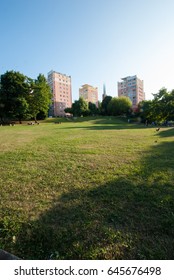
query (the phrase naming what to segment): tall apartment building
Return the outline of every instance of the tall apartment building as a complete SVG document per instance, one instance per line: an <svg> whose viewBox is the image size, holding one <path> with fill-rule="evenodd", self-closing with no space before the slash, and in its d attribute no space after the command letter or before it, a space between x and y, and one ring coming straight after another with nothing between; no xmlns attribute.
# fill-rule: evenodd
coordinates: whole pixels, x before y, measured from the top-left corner
<svg viewBox="0 0 174 280"><path fill-rule="evenodd" d="M98 107L98 88L87 84L84 84L79 90L79 97L83 97L85 101L93 103Z"/></svg>
<svg viewBox="0 0 174 280"><path fill-rule="evenodd" d="M118 96L125 96L129 97L132 102L132 108L135 109L137 108L139 102L145 99L144 88L143 80L140 80L135 74L134 76L130 76L123 78L122 77L122 82L118 82Z"/></svg>
<svg viewBox="0 0 174 280"><path fill-rule="evenodd" d="M64 109L72 106L72 99L71 80L71 76L68 76L55 71L50 71L48 74L48 83L51 89L52 93L52 106L51 106L49 115L56 116L65 116L65 114Z"/></svg>

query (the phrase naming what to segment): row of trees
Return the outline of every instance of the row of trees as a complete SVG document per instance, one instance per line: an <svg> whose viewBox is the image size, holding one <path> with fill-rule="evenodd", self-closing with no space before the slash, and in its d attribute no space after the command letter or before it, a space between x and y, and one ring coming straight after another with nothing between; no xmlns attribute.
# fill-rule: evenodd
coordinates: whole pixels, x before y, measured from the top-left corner
<svg viewBox="0 0 174 280"><path fill-rule="evenodd" d="M129 98L125 97L113 98L110 96L106 96L102 102L98 102L98 106L90 102L88 103L81 97L73 103L71 108L66 108L64 112L69 113L75 116L80 116L99 115L111 115L116 116L125 114L129 114L131 112L131 108L132 104Z"/></svg>
<svg viewBox="0 0 174 280"><path fill-rule="evenodd" d="M170 92L168 92L166 88L162 88L157 94L153 94L154 99L153 100L145 101L140 102L138 106L138 110L136 114L136 116L140 117L142 122L148 121L149 123L154 122L158 123L170 121L174 120L174 89Z"/></svg>
<svg viewBox="0 0 174 280"><path fill-rule="evenodd" d="M20 123L22 120L34 118L35 122L37 118L42 119L47 117L49 108L51 103L51 93L49 85L48 85L45 77L41 74L34 80L24 75L19 72L12 71L8 71L4 74L0 76L0 119L1 123L6 122L13 120L18 120ZM73 103L71 108L66 108L64 112L77 116L100 115L98 114L107 115L113 115L115 116L123 114L127 114L131 109L131 102L127 97L113 98L110 96L106 96L104 100L98 103L98 106L90 102L88 103L82 98L80 98Z"/></svg>
<svg viewBox="0 0 174 280"><path fill-rule="evenodd" d="M0 82L0 116L1 122L6 122L9 120L16 120L16 118L20 122L25 119L34 118L32 119L36 120L38 116L39 118L43 118L47 117L50 104L51 100L51 94L49 85L48 85L45 77L41 74L34 80L24 75L19 72L11 71L7 71L5 74L1 75Z"/></svg>
<svg viewBox="0 0 174 280"><path fill-rule="evenodd" d="M12 71L8 71L0 77L0 118L1 122L6 122L9 120L13 120L17 119L21 122L22 120L32 118L36 120L37 118L42 119L47 117L49 108L51 103L51 91L49 86L45 77L41 74L34 80L18 72ZM81 97L73 103L71 108L66 108L65 112L74 115L72 116L104 115L111 115L116 116L125 114L129 117L134 116L141 118L142 122L148 121L149 122L162 122L174 120L174 90L168 92L166 88L162 88L157 94L153 94L154 99L140 102L136 113L132 111L132 104L129 98L125 97L116 97L106 96L103 101L98 103L98 106L90 102L88 103Z"/></svg>
<svg viewBox="0 0 174 280"><path fill-rule="evenodd" d="M139 103L136 112L132 110L132 104L129 98L125 97L116 97L106 96L102 102L98 104L97 108L95 104L85 102L84 98L80 98L72 104L72 108L65 109L66 112L74 115L75 116L79 116L83 115L83 116L100 114L101 115L114 115L112 116L126 115L130 118L133 117L133 118L137 117L143 122L149 121L148 123L156 122L157 123L163 123L169 121L174 121L174 90L168 92L166 88L161 88L157 94L153 94L153 100L145 100Z"/></svg>

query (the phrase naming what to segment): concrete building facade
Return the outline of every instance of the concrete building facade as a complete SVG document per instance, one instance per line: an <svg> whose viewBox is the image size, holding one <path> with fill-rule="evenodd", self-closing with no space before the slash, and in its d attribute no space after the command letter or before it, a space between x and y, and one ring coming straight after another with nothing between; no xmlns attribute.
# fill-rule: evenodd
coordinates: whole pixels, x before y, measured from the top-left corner
<svg viewBox="0 0 174 280"><path fill-rule="evenodd" d="M83 97L85 101L93 103L98 107L98 88L87 84L84 84L79 90L79 97Z"/></svg>
<svg viewBox="0 0 174 280"><path fill-rule="evenodd" d="M48 74L48 78L47 80L49 85L51 89L52 95L52 104L50 110L49 115L54 116L65 116L66 114L64 111L65 108L73 106L72 105L72 97L71 80L71 76L68 76L52 70Z"/></svg>
<svg viewBox="0 0 174 280"><path fill-rule="evenodd" d="M118 82L118 97L122 96L126 96L129 97L132 102L132 107L134 111L137 107L139 102L145 99L144 88L144 84L143 80L140 80L135 74L134 76L130 76L123 78L122 77L122 82Z"/></svg>

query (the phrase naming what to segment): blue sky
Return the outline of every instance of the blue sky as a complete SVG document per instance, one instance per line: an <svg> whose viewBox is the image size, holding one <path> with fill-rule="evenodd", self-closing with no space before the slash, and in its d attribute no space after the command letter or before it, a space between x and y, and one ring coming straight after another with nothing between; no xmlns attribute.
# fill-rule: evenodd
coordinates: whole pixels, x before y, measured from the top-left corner
<svg viewBox="0 0 174 280"><path fill-rule="evenodd" d="M146 95L146 99L152 99L151 93L156 93L160 88L165 87L169 90L174 89L174 0L168 0L61 0L0 0L0 32L1 36L0 51L0 74L4 73L8 70L13 70L18 71L32 78L36 78L40 72L45 75L51 70L71 75L72 79L72 88L73 100L78 99L78 91L80 86L86 83L98 87L100 101L103 89L103 83L105 83L107 94L113 96L117 96L117 81L126 76L137 75L140 79L144 80L144 88Z"/></svg>

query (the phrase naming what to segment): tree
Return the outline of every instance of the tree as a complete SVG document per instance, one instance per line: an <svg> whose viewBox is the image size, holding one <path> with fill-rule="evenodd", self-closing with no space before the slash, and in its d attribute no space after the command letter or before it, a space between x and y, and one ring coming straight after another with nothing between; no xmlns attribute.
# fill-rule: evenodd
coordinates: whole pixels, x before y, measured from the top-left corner
<svg viewBox="0 0 174 280"><path fill-rule="evenodd" d="M101 107L101 113L104 115L109 115L108 110L108 105L112 98L111 96L107 96L102 100Z"/></svg>
<svg viewBox="0 0 174 280"><path fill-rule="evenodd" d="M132 104L131 100L127 97L123 96L121 97L116 98L118 97L116 97L111 99L108 105L107 110L110 115L116 116L126 114L128 114L131 108Z"/></svg>
<svg viewBox="0 0 174 280"><path fill-rule="evenodd" d="M141 122L145 123L146 119L149 122L155 121L157 119L154 119L153 105L153 101L149 100L145 100L141 101L138 105L138 110L137 115L141 120Z"/></svg>
<svg viewBox="0 0 174 280"><path fill-rule="evenodd" d="M161 88L157 94L153 94L154 98L152 102L152 109L153 119L160 122L165 120L167 116L166 114L167 104L167 99L168 93L166 88Z"/></svg>
<svg viewBox="0 0 174 280"><path fill-rule="evenodd" d="M166 119L167 121L174 120L174 90L172 90L171 93L166 96L167 101L166 110Z"/></svg>
<svg viewBox="0 0 174 280"><path fill-rule="evenodd" d="M85 116L89 114L88 105L88 103L82 98L84 97L80 97L78 101L77 99L72 105L72 112L74 116L81 116L81 115Z"/></svg>
<svg viewBox="0 0 174 280"><path fill-rule="evenodd" d="M73 114L73 112L72 108L67 107L67 108L64 109L64 112L69 114Z"/></svg>
<svg viewBox="0 0 174 280"><path fill-rule="evenodd" d="M12 119L16 118L20 121L27 116L28 112L28 105L26 99L27 96L29 91L29 77L25 76L19 72L11 71L7 71L5 74L1 75L0 99L1 115L1 119Z"/></svg>
<svg viewBox="0 0 174 280"><path fill-rule="evenodd" d="M31 115L35 120L36 122L37 116L40 112L41 112L47 116L48 114L48 110L51 103L51 91L49 85L48 85L45 77L41 74L40 73L36 80L31 82L30 92L28 96L29 110L29 111Z"/></svg>
<svg viewBox="0 0 174 280"><path fill-rule="evenodd" d="M158 93L154 94L153 93L154 98L153 100L147 101L142 101L139 105L139 115L143 123L146 119L147 120L150 122L154 122L152 121L159 122L163 122L167 121L172 120L174 119L174 90L173 90L170 92L168 92L166 88L161 88Z"/></svg>
<svg viewBox="0 0 174 280"><path fill-rule="evenodd" d="M156 102L161 100L168 94L167 89L163 87L163 88L160 89L158 93L154 94L152 94L154 97L154 101L156 101Z"/></svg>
<svg viewBox="0 0 174 280"><path fill-rule="evenodd" d="M88 103L88 108L91 116L92 115L96 115L98 113L98 109L96 105L97 104L95 104L91 102Z"/></svg>
<svg viewBox="0 0 174 280"><path fill-rule="evenodd" d="M98 101L98 106L97 110L99 115L101 115L102 111L102 107L100 106L102 106L102 102L100 101Z"/></svg>
<svg viewBox="0 0 174 280"><path fill-rule="evenodd" d="M16 105L14 117L16 117L19 121L21 124L21 121L29 116L29 105L24 97L20 97L16 99L16 104L14 105Z"/></svg>
<svg viewBox="0 0 174 280"><path fill-rule="evenodd" d="M170 92L168 92L166 88L161 88L157 94L153 94L154 98L153 103L154 110L156 118L160 120L158 121L166 121L170 120L174 118L174 90L173 90Z"/></svg>
<svg viewBox="0 0 174 280"><path fill-rule="evenodd" d="M37 114L36 119L39 120L43 120L47 118L48 116L48 112L45 112L41 111Z"/></svg>

